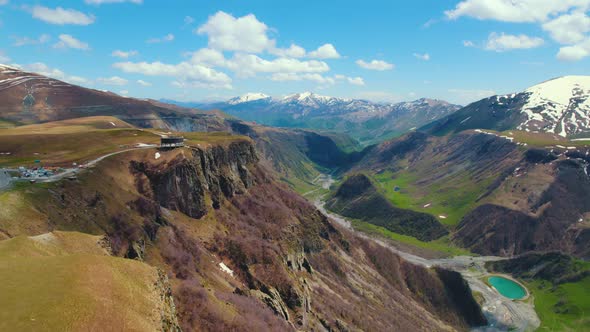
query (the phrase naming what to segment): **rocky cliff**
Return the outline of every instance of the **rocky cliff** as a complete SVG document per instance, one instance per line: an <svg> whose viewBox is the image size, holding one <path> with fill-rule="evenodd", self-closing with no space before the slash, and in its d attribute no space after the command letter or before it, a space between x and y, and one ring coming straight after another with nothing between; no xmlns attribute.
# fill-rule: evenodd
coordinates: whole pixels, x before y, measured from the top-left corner
<svg viewBox="0 0 590 332"><path fill-rule="evenodd" d="M251 140L237 137L227 142L204 141L191 147L167 151L137 150L107 159L75 181L60 182L47 188L40 186L25 194L33 207L42 216L34 228L67 229L107 235L114 255L141 260L166 272L172 286L171 291L183 330L424 330L439 331L465 328L486 323L470 292L439 272L412 265L383 247L359 238L337 227L311 204L277 181L272 172L260 163Z"/></svg>

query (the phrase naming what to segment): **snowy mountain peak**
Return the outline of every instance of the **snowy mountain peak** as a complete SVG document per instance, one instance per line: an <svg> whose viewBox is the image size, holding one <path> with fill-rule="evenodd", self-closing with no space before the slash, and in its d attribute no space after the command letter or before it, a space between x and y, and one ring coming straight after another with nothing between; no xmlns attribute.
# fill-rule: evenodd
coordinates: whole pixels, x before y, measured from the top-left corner
<svg viewBox="0 0 590 332"><path fill-rule="evenodd" d="M324 102L334 99L333 97L319 95L312 92L307 91L305 92L289 95L283 98L284 101L298 101L313 100L317 101Z"/></svg>
<svg viewBox="0 0 590 332"><path fill-rule="evenodd" d="M590 76L564 76L558 78L552 79L531 87L525 90L526 102L521 110L528 118L517 128L529 131L534 131L551 132L564 137L575 134L586 132L590 129Z"/></svg>
<svg viewBox="0 0 590 332"><path fill-rule="evenodd" d="M267 95L262 93L247 93L241 96L235 97L227 101L228 104L234 105L263 99L267 99L271 97Z"/></svg>
<svg viewBox="0 0 590 332"><path fill-rule="evenodd" d="M571 98L575 97L581 93L588 93L590 90L590 76L565 76L553 79L552 79L531 87L524 91L531 94L531 97L554 102L563 105L569 104ZM532 101L530 97L528 101Z"/></svg>

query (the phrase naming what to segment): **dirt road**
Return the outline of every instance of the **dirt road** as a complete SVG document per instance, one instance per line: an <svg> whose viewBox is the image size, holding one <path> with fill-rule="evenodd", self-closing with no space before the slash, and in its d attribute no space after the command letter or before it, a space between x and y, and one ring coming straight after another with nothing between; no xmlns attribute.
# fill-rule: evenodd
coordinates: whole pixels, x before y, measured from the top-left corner
<svg viewBox="0 0 590 332"><path fill-rule="evenodd" d="M480 279L489 274L485 267L485 262L506 259L501 257L487 256L474 257L468 256L459 256L441 259L428 259L400 250L387 241L376 239L354 229L346 218L325 210L323 201L317 199L315 203L316 207L326 215L340 225L352 231L358 236L378 243L412 263L427 267L440 266L461 273L470 286L472 290L481 293L484 299L483 311L489 322L488 326L474 329L474 331L532 331L540 327L540 321L531 303L527 302L513 301L503 296L488 286Z"/></svg>

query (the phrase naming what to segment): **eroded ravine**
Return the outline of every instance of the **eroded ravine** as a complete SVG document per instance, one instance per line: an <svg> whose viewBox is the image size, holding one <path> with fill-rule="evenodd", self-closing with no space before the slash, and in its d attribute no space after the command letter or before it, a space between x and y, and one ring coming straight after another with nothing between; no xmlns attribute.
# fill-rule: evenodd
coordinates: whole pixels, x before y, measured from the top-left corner
<svg viewBox="0 0 590 332"><path fill-rule="evenodd" d="M485 267L486 262L505 259L501 257L489 256L472 257L468 256L456 256L451 258L429 259L401 250L387 241L375 238L355 230L346 218L328 211L324 208L325 202L319 198L314 201L315 206L323 213L337 223L353 232L358 236L378 243L410 262L426 267L438 266L459 272L467 281L473 291L481 293L484 299L484 303L482 307L484 313L489 322L488 326L474 329L474 331L532 331L540 327L540 320L534 309L533 301L513 301L503 296L493 289L487 286L482 280L488 273ZM321 178L331 180L330 175Z"/></svg>

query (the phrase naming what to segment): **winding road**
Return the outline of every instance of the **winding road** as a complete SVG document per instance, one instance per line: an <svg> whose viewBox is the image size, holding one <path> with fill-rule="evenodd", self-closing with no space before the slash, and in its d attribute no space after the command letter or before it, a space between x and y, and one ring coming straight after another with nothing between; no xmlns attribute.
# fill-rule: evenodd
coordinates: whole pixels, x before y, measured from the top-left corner
<svg viewBox="0 0 590 332"><path fill-rule="evenodd" d="M0 169L0 191L9 187L10 183L16 181L25 181L34 180L40 183L55 182L63 179L77 174L87 168L95 165L99 162L109 157L119 154L131 151L137 150L148 149L157 147L157 145L146 145L148 144L138 147L121 150L110 153L103 155L84 164L80 165L80 167L74 168L69 168L62 172L48 177L24 178L15 180L9 177L6 172L9 171L19 171L16 169ZM6 174L7 176L2 176L2 174Z"/></svg>
<svg viewBox="0 0 590 332"><path fill-rule="evenodd" d="M374 238L355 230L346 218L328 211L324 208L325 202L317 198L314 203L320 211L340 225L350 230L362 238L378 243L412 263L426 267L438 266L461 273L473 291L481 293L484 299L482 309L489 322L488 326L472 329L479 332L487 331L532 331L540 327L540 321L534 309L533 301L513 301L503 296L487 285L481 280L489 274L485 267L486 262L507 259L502 257L488 256L473 257L469 256L456 256L451 258L435 259L427 259L401 250L393 245L388 241Z"/></svg>

